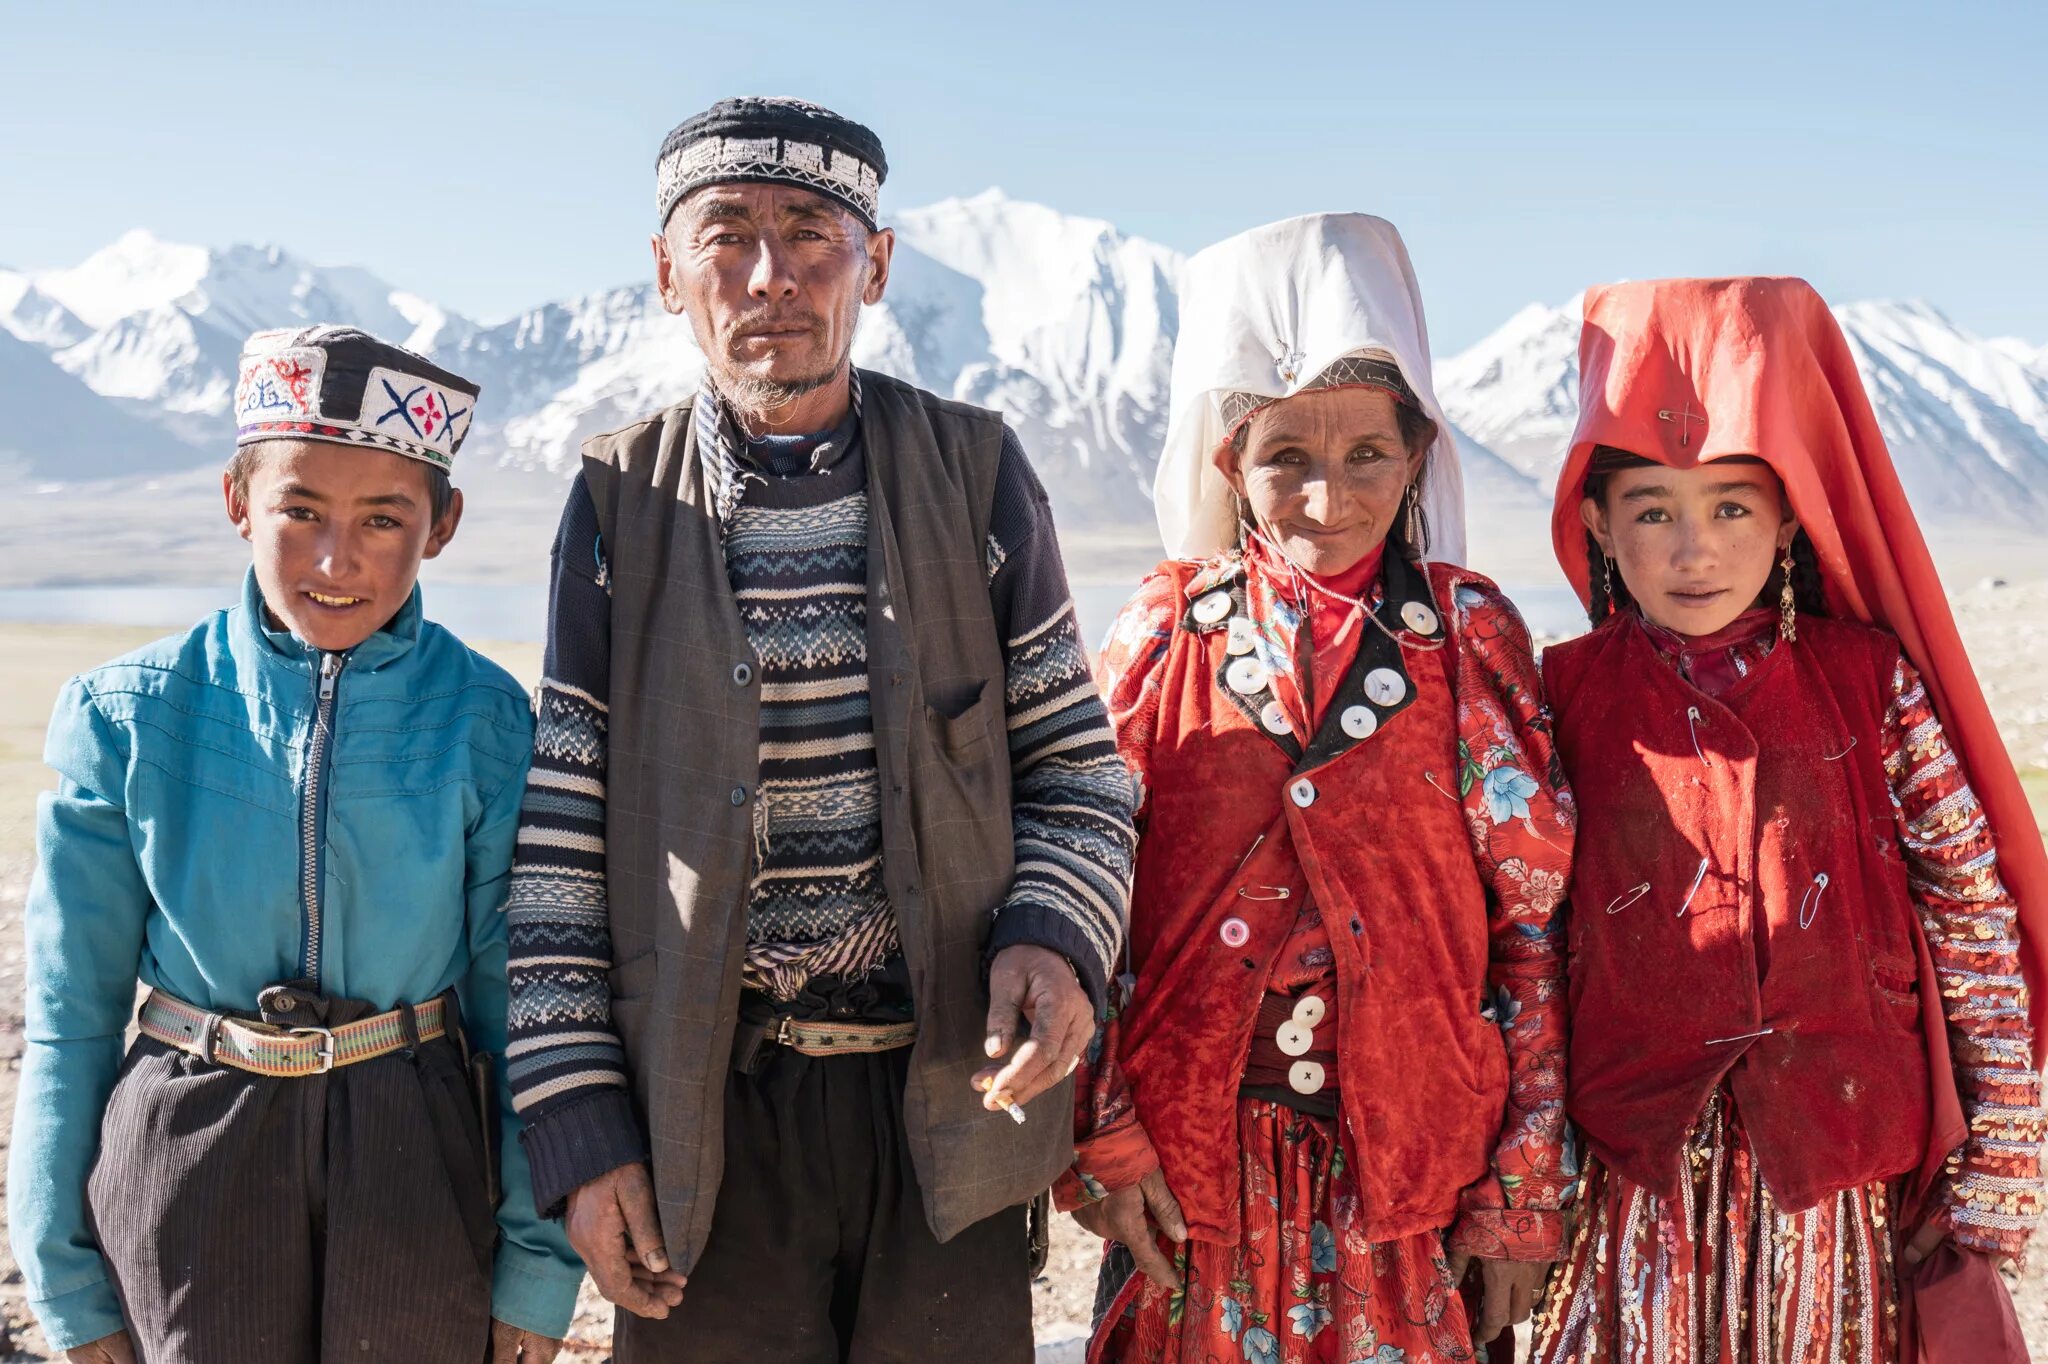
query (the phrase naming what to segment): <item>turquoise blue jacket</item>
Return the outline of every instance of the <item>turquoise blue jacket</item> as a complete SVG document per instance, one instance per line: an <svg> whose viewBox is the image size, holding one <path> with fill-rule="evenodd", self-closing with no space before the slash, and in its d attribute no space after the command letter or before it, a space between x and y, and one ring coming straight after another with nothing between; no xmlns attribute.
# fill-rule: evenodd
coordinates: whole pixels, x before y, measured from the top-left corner
<svg viewBox="0 0 2048 1364"><path fill-rule="evenodd" d="M38 805L38 867L26 907L25 1047L8 1174L10 1236L32 1306L54 1348L69 1348L122 1327L119 1305L89 1228L85 1189L140 981L213 1009L252 1011L260 988L317 971L322 992L387 1008L456 987L474 1047L504 1057L507 1005L505 900L533 728L527 698L510 676L422 617L419 590L389 626L345 655L323 655L267 624L252 571L237 607L71 680L57 701L45 755L62 780ZM551 1336L565 1336L583 1270L557 1224L538 1218L501 1063L503 1189L492 1307L502 1321ZM331 671L329 741L313 743L324 666Z"/></svg>

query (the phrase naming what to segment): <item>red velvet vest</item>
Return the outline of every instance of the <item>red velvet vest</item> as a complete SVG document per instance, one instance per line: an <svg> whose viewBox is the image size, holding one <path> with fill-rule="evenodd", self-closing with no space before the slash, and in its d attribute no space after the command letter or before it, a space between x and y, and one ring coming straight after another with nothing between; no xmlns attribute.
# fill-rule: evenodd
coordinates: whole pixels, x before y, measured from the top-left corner
<svg viewBox="0 0 2048 1364"><path fill-rule="evenodd" d="M1718 700L1694 688L1660 658L1632 614L1546 653L1543 662L1557 745L1580 810L1571 917L1569 1113L1603 1162L1664 1197L1678 1193L1683 1143L1710 1093L1726 1079L1766 1183L1786 1210L1805 1209L1830 1192L1907 1171L1918 1162L1929 1116L1929 1081L1920 1032L1913 912L1880 743L1900 646L1890 635L1857 624L1801 617L1797 634Z"/></svg>
<svg viewBox="0 0 2048 1364"><path fill-rule="evenodd" d="M1238 692L1229 684L1228 619L1190 607L1168 643L1132 901L1130 943L1137 984L1123 1022L1120 1055L1139 1114L1195 1237L1233 1244L1240 1237L1236 1100L1259 1003L1304 895L1313 895L1327 926L1337 969L1337 1084L1367 1235L1376 1242L1446 1225L1456 1213L1459 1191L1485 1174L1502 1125L1508 1070L1500 1031L1482 1015L1488 966L1488 907L1460 804L1452 671L1456 654L1442 603L1453 569L1434 568L1435 583L1390 555L1380 620L1403 644L1371 624L1319 732L1305 748L1259 723L1271 691ZM1226 584L1236 618L1247 613L1243 579ZM1373 715L1369 737L1346 732L1364 728L1357 706ZM1400 696L1388 703L1388 672L1400 678Z"/></svg>

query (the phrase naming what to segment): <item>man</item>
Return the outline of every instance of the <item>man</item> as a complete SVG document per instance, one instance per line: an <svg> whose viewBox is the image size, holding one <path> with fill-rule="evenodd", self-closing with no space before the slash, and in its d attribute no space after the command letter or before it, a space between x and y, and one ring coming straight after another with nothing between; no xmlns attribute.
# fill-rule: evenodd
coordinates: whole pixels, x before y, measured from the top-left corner
<svg viewBox="0 0 2048 1364"><path fill-rule="evenodd" d="M1026 1208L1072 1158L1070 1074L1102 1011L1122 936L1133 845L1130 784L1087 669L1044 492L1001 419L849 365L858 310L884 297L894 239L875 219L885 157L871 131L817 106L778 98L723 101L673 131L658 157L656 278L665 307L688 318L708 367L695 399L588 443L555 547L546 673L511 901L512 1077L541 1208L566 1206L568 1234L618 1313L619 1364L675 1359L1024 1359L1030 1351Z"/></svg>

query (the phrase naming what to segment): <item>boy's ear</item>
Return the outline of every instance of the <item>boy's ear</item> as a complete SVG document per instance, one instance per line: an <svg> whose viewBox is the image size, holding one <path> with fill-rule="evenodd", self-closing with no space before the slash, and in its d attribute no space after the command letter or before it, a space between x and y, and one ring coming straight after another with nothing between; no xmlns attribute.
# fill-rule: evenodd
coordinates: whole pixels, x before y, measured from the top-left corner
<svg viewBox="0 0 2048 1364"><path fill-rule="evenodd" d="M235 527L240 537L247 541L252 539L252 523L247 501L245 488L238 489L232 473L225 470L222 475L222 490L228 518Z"/></svg>
<svg viewBox="0 0 2048 1364"><path fill-rule="evenodd" d="M435 521L422 552L422 559L431 559L436 557L454 537L462 516L463 508L463 496L460 489L451 488L447 508L443 516Z"/></svg>
<svg viewBox="0 0 2048 1364"><path fill-rule="evenodd" d="M1589 497L1582 499L1579 509L1580 518L1585 528L1594 538L1604 553L1612 557L1613 547L1608 525L1608 518L1604 505L1598 500Z"/></svg>

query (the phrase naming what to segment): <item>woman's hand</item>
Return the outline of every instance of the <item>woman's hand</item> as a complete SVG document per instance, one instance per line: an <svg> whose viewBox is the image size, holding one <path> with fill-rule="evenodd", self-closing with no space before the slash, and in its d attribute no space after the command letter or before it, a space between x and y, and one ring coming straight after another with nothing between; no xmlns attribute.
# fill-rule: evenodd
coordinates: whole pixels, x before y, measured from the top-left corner
<svg viewBox="0 0 2048 1364"><path fill-rule="evenodd" d="M515 1327L494 1318L492 1322L491 1364L552 1364L565 1342Z"/></svg>
<svg viewBox="0 0 2048 1364"><path fill-rule="evenodd" d="M1481 1311L1473 1327L1473 1339L1478 1342L1491 1342L1505 1330L1528 1319L1532 1313L1550 1267L1548 1261L1516 1261L1481 1257L1482 1289ZM1452 1254L1449 1263L1453 1284L1462 1283L1471 1258L1467 1253Z"/></svg>
<svg viewBox="0 0 2048 1364"><path fill-rule="evenodd" d="M130 1336L125 1330L119 1330L109 1335L67 1350L64 1355L69 1364L135 1364L136 1357Z"/></svg>
<svg viewBox="0 0 2048 1364"><path fill-rule="evenodd" d="M1902 1253L1902 1257L1907 1268L1915 1268L1934 1252L1948 1235L1949 1229L1945 1218L1937 1216L1923 1225L1907 1244Z"/></svg>
<svg viewBox="0 0 2048 1364"><path fill-rule="evenodd" d="M1179 1285L1173 1263L1157 1246L1157 1233L1163 1232L1173 1243L1185 1242L1187 1234L1183 1215L1159 1168L1155 1168L1134 1185L1111 1193L1101 1201L1076 1210L1072 1215L1083 1228L1100 1237L1121 1243L1131 1251L1138 1268L1160 1287L1170 1290Z"/></svg>

